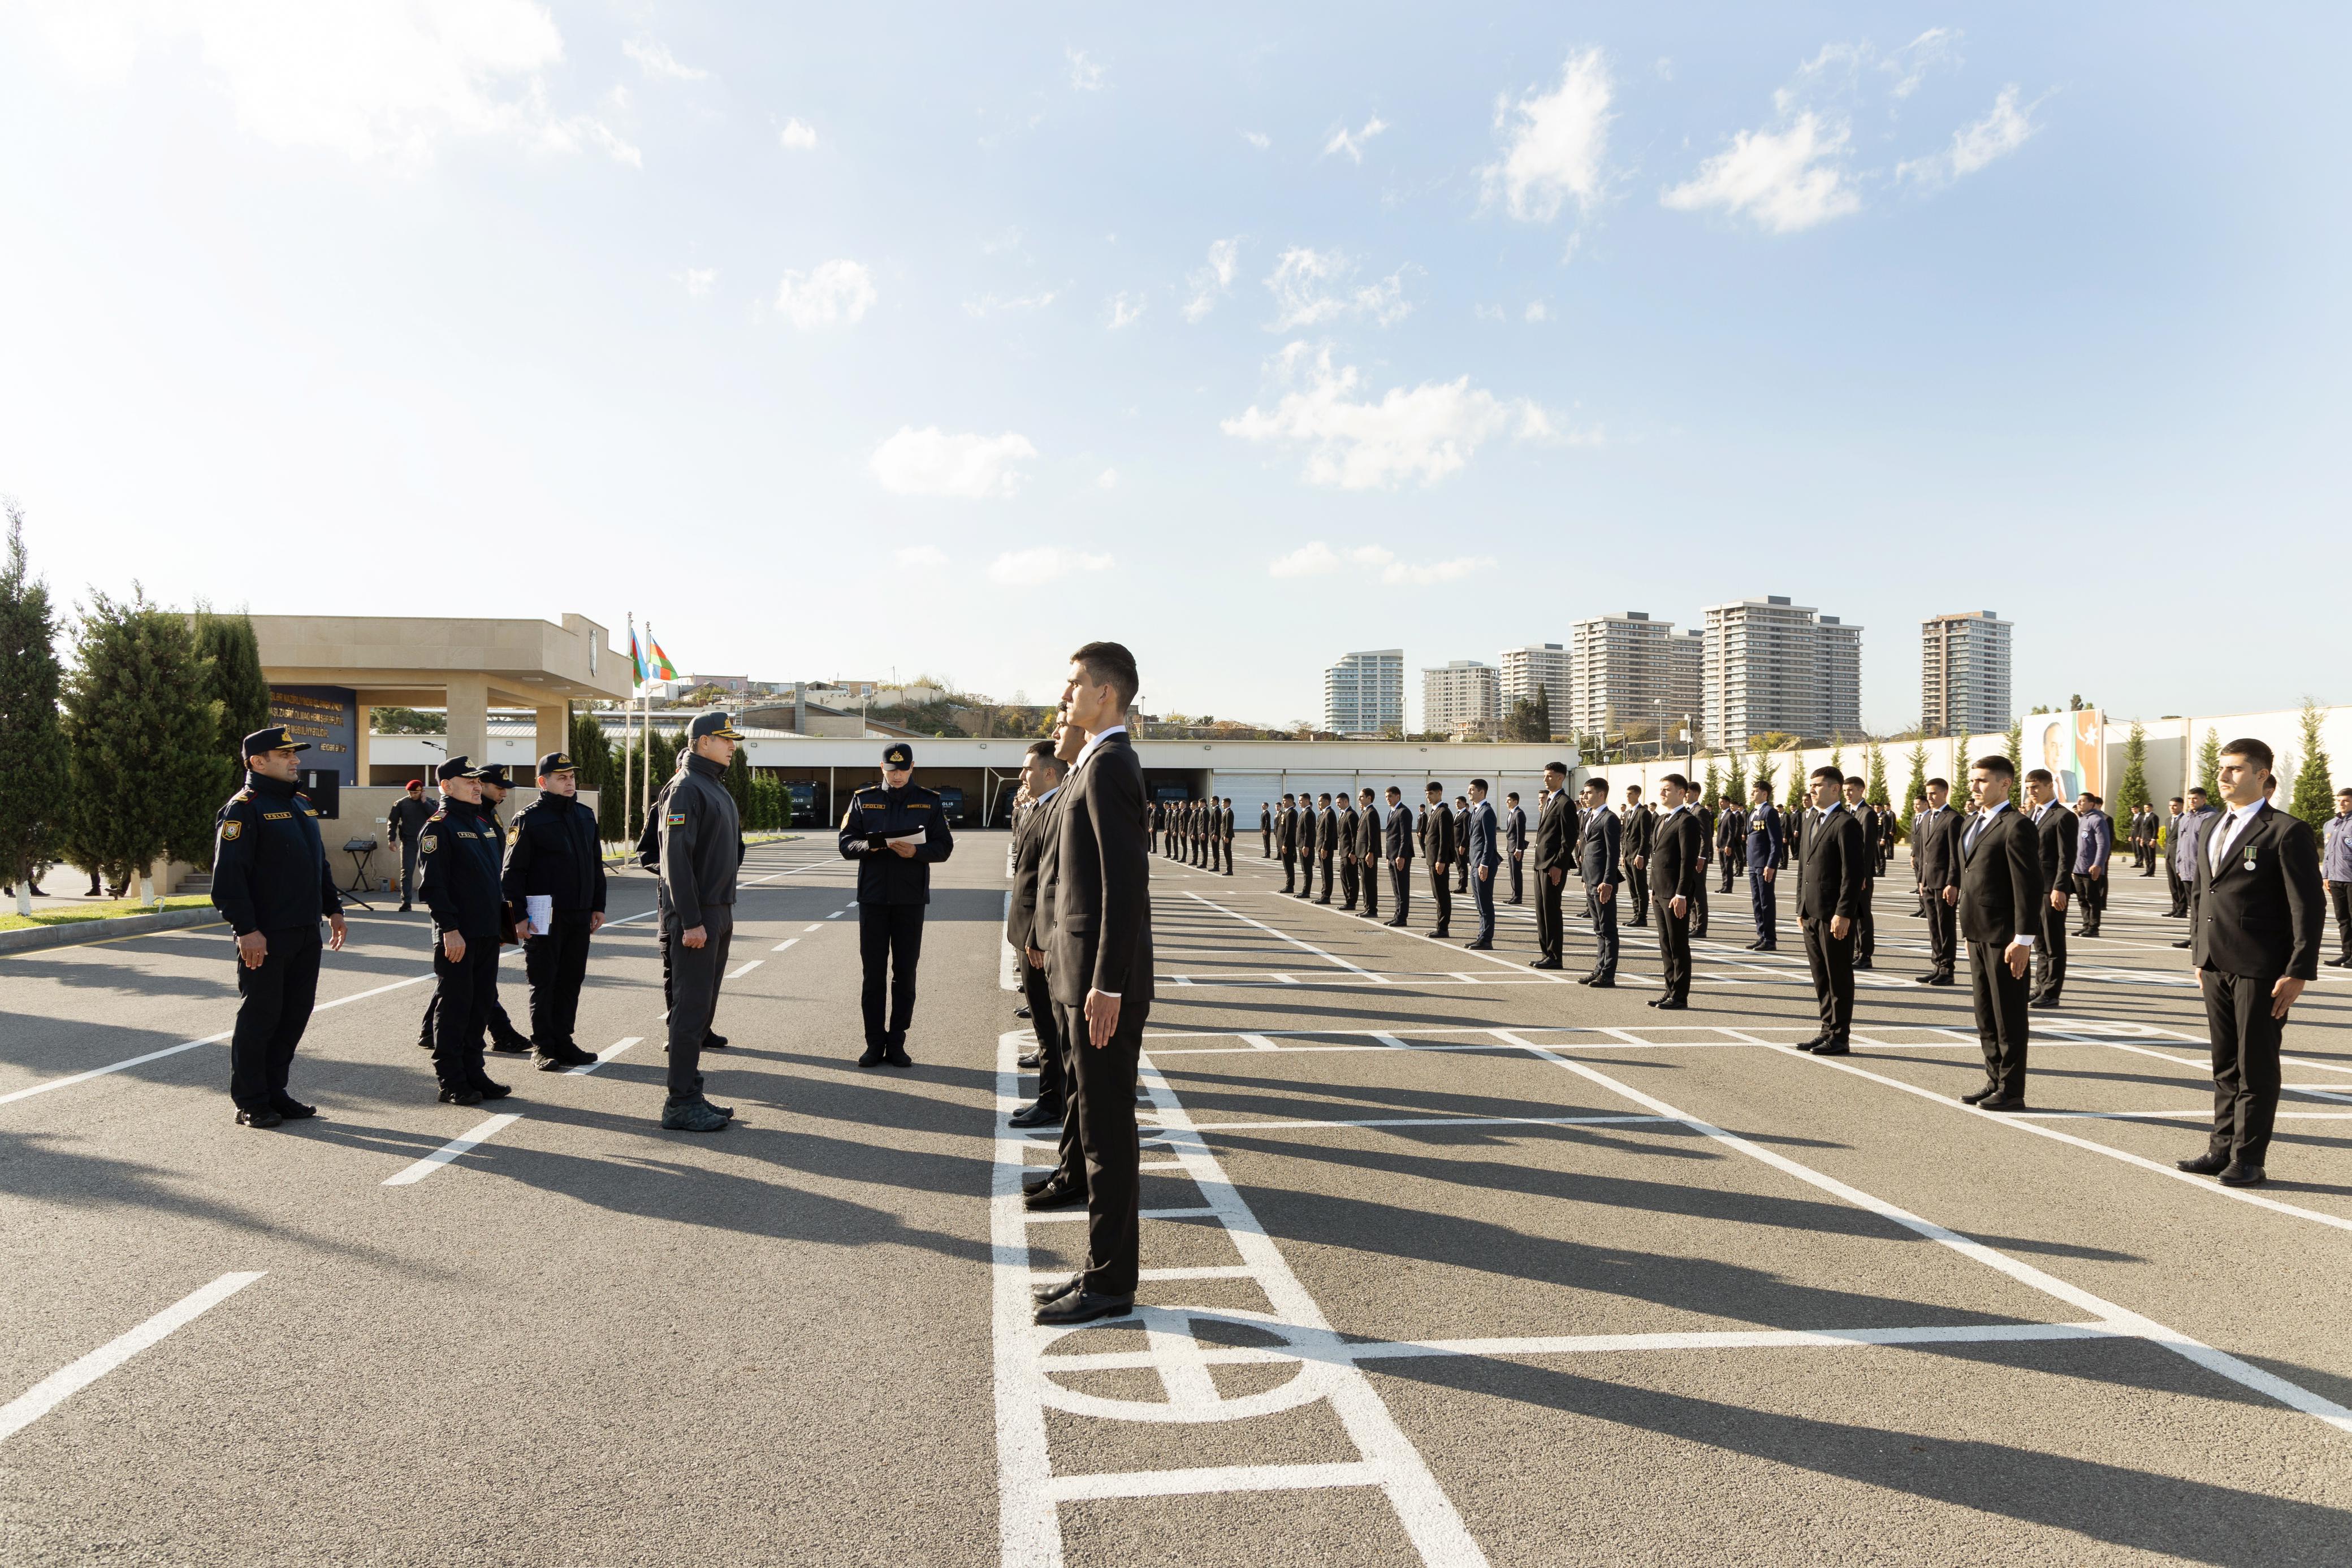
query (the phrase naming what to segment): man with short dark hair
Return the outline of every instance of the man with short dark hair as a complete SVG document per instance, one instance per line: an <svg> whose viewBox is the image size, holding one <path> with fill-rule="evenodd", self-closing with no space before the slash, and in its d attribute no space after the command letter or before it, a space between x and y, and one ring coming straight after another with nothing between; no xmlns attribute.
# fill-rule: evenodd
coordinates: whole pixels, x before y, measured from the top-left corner
<svg viewBox="0 0 2352 1568"><path fill-rule="evenodd" d="M2274 758L2265 742L2242 737L2221 747L2220 782L2229 811L2209 830L2210 845L2200 848L2191 900L2194 967L2207 1010L2215 1091L2215 1118L2206 1155L2177 1163L2185 1173L2216 1176L2224 1186L2262 1185L2282 1086L2280 1053L2285 1017L2315 973L2325 923L2320 857L2310 826L2268 803Z"/></svg>
<svg viewBox="0 0 2352 1568"><path fill-rule="evenodd" d="M724 711L710 711L690 720L677 770L663 794L658 828L663 924L672 936L672 1003L668 1012L667 1094L659 1125L666 1130L712 1133L724 1128L733 1109L716 1105L704 1093L699 1060L711 1030L731 946L738 872L744 854L739 811L724 783L740 736ZM854 806L845 815L845 823L858 814Z"/></svg>
<svg viewBox="0 0 2352 1568"><path fill-rule="evenodd" d="M1431 894L1436 907L1436 925L1430 936L1442 939L1449 936L1451 903L1448 876L1458 853L1454 818L1445 805L1443 784L1433 780L1426 785L1427 804L1421 820L1421 843L1423 857L1429 869Z"/></svg>
<svg viewBox="0 0 2352 1568"><path fill-rule="evenodd" d="M1471 863L1465 850L1468 842L1470 801L1464 796L1455 796L1454 803L1454 842L1459 852L1456 861L1456 892L1469 892Z"/></svg>
<svg viewBox="0 0 2352 1568"><path fill-rule="evenodd" d="M1511 791L1506 795L1507 807L1502 821L1505 850L1507 854L1510 886L1509 904L1517 905L1523 902L1524 860L1528 839L1528 821L1520 806L1518 792Z"/></svg>
<svg viewBox="0 0 2352 1568"><path fill-rule="evenodd" d="M2026 774L2026 793L2030 803L2047 907L2057 918L2044 917L2032 952L2033 985L2027 1006L2039 1011L2060 1007L2067 964L2066 921L2072 870L2077 854L2079 826L2074 812L2056 798L2056 779L2049 768L2034 768Z"/></svg>
<svg viewBox="0 0 2352 1568"><path fill-rule="evenodd" d="M2326 824L2322 871L2336 922L2339 942L2339 956L2327 961L2331 967L2352 967L2352 787L2336 791L2336 814Z"/></svg>
<svg viewBox="0 0 2352 1568"><path fill-rule="evenodd" d="M1283 894L1293 894L1296 888L1295 876L1297 842L1297 827L1292 793L1286 792L1281 799L1280 810L1275 820L1275 840L1285 879Z"/></svg>
<svg viewBox="0 0 2352 1568"><path fill-rule="evenodd" d="M1343 896L1341 907L1345 912L1354 914L1359 893L1360 864L1358 852L1360 826L1353 797L1344 789L1338 794L1335 813L1339 826L1337 858Z"/></svg>
<svg viewBox="0 0 2352 1568"><path fill-rule="evenodd" d="M1391 878L1395 907L1394 916L1383 924L1402 929L1409 925L1409 903L1415 825L1412 810L1403 803L1402 789L1392 784L1385 789L1389 811L1382 827L1382 853Z"/></svg>
<svg viewBox="0 0 2352 1568"><path fill-rule="evenodd" d="M1960 1099L1996 1113L2024 1109L2030 1025L2024 982L2032 951L2049 923L2042 858L2035 829L2010 803L2015 779L2014 764L2003 754L1981 757L1971 768L1969 786L1976 810L1961 833L1956 908L1960 936L1968 945L1972 968L1972 999L1988 1079L1984 1086Z"/></svg>
<svg viewBox="0 0 2352 1568"><path fill-rule="evenodd" d="M1874 883L1877 872L1877 847L1871 809L1865 801L1865 781L1860 777L1848 775L1842 780L1842 794L1845 810L1863 828L1866 853L1864 860L1870 872L1864 877L1856 913L1853 967L1859 971L1874 968Z"/></svg>
<svg viewBox="0 0 2352 1568"><path fill-rule="evenodd" d="M1727 792L1719 795L1717 800L1718 814L1715 840L1719 862L1720 884L1717 891L1729 894L1733 889L1736 870L1744 862L1748 817L1731 795Z"/></svg>
<svg viewBox="0 0 2352 1568"><path fill-rule="evenodd" d="M2172 917L2188 918L2189 895L2196 875L2196 859L2202 833L2219 814L2201 786L2189 789L2182 811L2172 821L2168 836L2167 855L2168 874L2172 880L2173 907L2168 913ZM2178 948L2191 947L2193 937L2186 936L2171 944Z"/></svg>
<svg viewBox="0 0 2352 1568"><path fill-rule="evenodd" d="M1641 785L1628 785L1624 792L1625 802L1622 815L1622 848L1626 891L1631 902L1630 923L1636 926L1647 926L1650 900L1650 881L1647 863L1656 821L1643 805Z"/></svg>
<svg viewBox="0 0 2352 1568"><path fill-rule="evenodd" d="M428 1016L439 1100L465 1107L504 1097L511 1089L488 1079L484 1069L484 1033L496 1001L496 972L506 904L501 887L499 838L482 809L479 770L463 755L445 759L436 773L442 801L420 838L418 890L433 917L436 990Z"/></svg>
<svg viewBox="0 0 2352 1568"><path fill-rule="evenodd" d="M1751 786L1752 809L1748 815L1744 858L1751 893L1751 906L1758 936L1749 946L1751 950L1769 952L1777 951L1777 894L1774 880L1778 867L1784 862L1785 829L1780 813L1772 800L1769 783L1759 781Z"/></svg>
<svg viewBox="0 0 2352 1568"><path fill-rule="evenodd" d="M1467 950L1479 951L1491 950L1494 945L1495 921L1495 875L1502 864L1496 812L1487 800L1487 783L1481 778L1470 782L1463 862L1467 867L1480 926L1475 938L1465 945Z"/></svg>
<svg viewBox="0 0 2352 1568"><path fill-rule="evenodd" d="M1262 858L1274 859L1274 822L1270 802L1261 801L1261 811Z"/></svg>
<svg viewBox="0 0 2352 1568"><path fill-rule="evenodd" d="M1659 798L1664 810L1652 838L1651 868L1659 911L1659 936L1664 983L1664 995L1650 1000L1650 1006L1664 1010L1685 1009L1691 980L1691 928L1697 901L1704 895L1706 829L1687 802L1688 782L1680 773L1668 773L1660 781Z"/></svg>
<svg viewBox="0 0 2352 1568"><path fill-rule="evenodd" d="M1364 786L1359 792L1360 810L1357 835L1349 849L1351 862L1355 866L1362 894L1361 917L1377 920L1379 914L1378 887L1381 873L1383 826L1372 789Z"/></svg>
<svg viewBox="0 0 2352 1568"><path fill-rule="evenodd" d="M605 922L606 886L601 836L595 812L576 799L576 771L569 755L560 751L543 755L537 766L538 798L515 819L501 881L509 905L521 912L531 1040L540 1071L553 1071L586 1065L597 1059L579 1047L573 1034L591 939Z"/></svg>
<svg viewBox="0 0 2352 1568"><path fill-rule="evenodd" d="M2081 904L2083 924L2075 936L2096 938L2106 901L2107 873L2113 845L2113 823L2104 810L2103 798L2086 789L2077 796L2083 809L2078 817L2077 849L2072 870L2073 883Z"/></svg>
<svg viewBox="0 0 2352 1568"><path fill-rule="evenodd" d="M1612 988L1619 955L1616 891L1624 880L1622 854L1622 822L1609 808L1608 786L1605 779L1589 779L1583 789L1583 810L1577 852L1579 874L1586 889L1588 904L1593 922L1596 946L1594 967L1579 981L1595 988Z"/></svg>
<svg viewBox="0 0 2352 1568"><path fill-rule="evenodd" d="M1068 1065L1046 979L1039 929L1040 869L1044 848L1054 829L1055 808L1067 765L1056 756L1055 741L1045 738L1028 747L1020 776L1031 803L1013 831L1013 885L1006 914L1005 938L1016 952L1021 986L1036 1043L1039 1081L1037 1098L1011 1115L1010 1125L1024 1128L1060 1124L1065 1113Z"/></svg>
<svg viewBox="0 0 2352 1568"><path fill-rule="evenodd" d="M1810 807L1800 826L1796 853L1799 881L1797 910L1819 1010L1821 1032L1797 1048L1824 1056L1848 1055L1854 992L1854 944L1859 914L1870 874L1870 851L1862 823L1843 803L1844 776L1838 767L1826 766L1814 769L1810 779Z"/></svg>
<svg viewBox="0 0 2352 1568"><path fill-rule="evenodd" d="M1929 780L1922 811L1915 818L1912 830L1913 867L1928 927L1931 967L1916 977L1917 983L1931 986L1954 985L1957 953L1955 942L1961 824L1959 815L1948 807L1948 782L1939 777Z"/></svg>
<svg viewBox="0 0 2352 1568"><path fill-rule="evenodd" d="M1567 792L1568 765L1556 761L1546 764L1544 774L1545 788L1538 811L1534 858L1539 957L1530 967L1541 969L1564 969L1564 881L1575 864L1579 815Z"/></svg>
<svg viewBox="0 0 2352 1568"><path fill-rule="evenodd" d="M1318 792L1315 822L1315 845L1316 863L1319 872L1321 891L1314 901L1319 904L1329 905L1334 889L1334 861L1339 847L1339 825L1337 812L1333 809L1330 792Z"/></svg>
<svg viewBox="0 0 2352 1568"><path fill-rule="evenodd" d="M854 792L838 833L841 856L856 862L865 1051L858 1060L860 1067L913 1065L905 1047L914 1009L932 865L950 858L954 842L940 794L913 783L912 746L895 740L883 750L880 779ZM1132 825L1140 836L1140 800Z"/></svg>
<svg viewBox="0 0 2352 1568"><path fill-rule="evenodd" d="M423 779L408 779L403 798L394 802L387 813L387 836L400 852L402 865L400 883L401 902L397 912L410 912L415 893L418 842L425 822L432 816L434 808L425 798Z"/></svg>

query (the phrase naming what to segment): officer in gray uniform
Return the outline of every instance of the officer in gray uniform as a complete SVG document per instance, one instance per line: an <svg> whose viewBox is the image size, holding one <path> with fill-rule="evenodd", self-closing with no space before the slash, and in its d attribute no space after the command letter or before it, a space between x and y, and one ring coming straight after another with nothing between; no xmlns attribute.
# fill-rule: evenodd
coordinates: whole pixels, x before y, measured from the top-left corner
<svg viewBox="0 0 2352 1568"><path fill-rule="evenodd" d="M404 796L394 803L387 813L387 833L393 844L399 847L402 862L399 912L409 912L414 899L418 843L425 821L432 816L433 807L425 799L423 779L407 780Z"/></svg>
<svg viewBox="0 0 2352 1568"><path fill-rule="evenodd" d="M854 792L839 830L840 853L858 864L858 905L863 977L862 1005L866 1047L858 1061L861 1067L913 1065L904 1048L915 1001L930 866L950 858L953 841L939 793L912 784L912 747L903 741L891 743L883 752L881 781ZM886 984L889 1009L885 1018Z"/></svg>
<svg viewBox="0 0 2352 1568"><path fill-rule="evenodd" d="M715 1105L704 1095L698 1059L711 1025L730 948L738 870L744 854L740 814L723 782L740 737L725 711L698 715L688 727L688 751L666 791L660 814L660 863L664 927L671 938L674 996L668 1015L667 1094L660 1121L664 1129L707 1133L723 1129L733 1109Z"/></svg>

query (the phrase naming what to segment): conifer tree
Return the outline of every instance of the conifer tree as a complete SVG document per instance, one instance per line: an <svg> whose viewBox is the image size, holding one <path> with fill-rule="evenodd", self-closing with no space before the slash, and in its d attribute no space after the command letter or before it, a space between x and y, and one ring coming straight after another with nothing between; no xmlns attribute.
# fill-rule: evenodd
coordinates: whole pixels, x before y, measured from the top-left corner
<svg viewBox="0 0 2352 1568"><path fill-rule="evenodd" d="M2124 776L2116 789L2116 802L2120 814L2127 818L2147 804L2151 798L2146 777L2147 748L2145 725L2139 720L2134 719L2127 737Z"/></svg>
<svg viewBox="0 0 2352 1568"><path fill-rule="evenodd" d="M29 574L20 509L13 500L5 503L7 531L5 559L0 561L0 875L15 889L17 912L30 914L30 889L38 866L62 850L63 834L54 829L68 793L68 750L58 716L61 674L54 646L57 622L45 583Z"/></svg>
<svg viewBox="0 0 2352 1568"><path fill-rule="evenodd" d="M2288 810L2310 825L2315 834L2324 834L2326 824L2335 814L2330 760L2325 749L2322 730L2325 712L2308 696L2301 710L2296 777Z"/></svg>
<svg viewBox="0 0 2352 1568"><path fill-rule="evenodd" d="M2197 786L2205 791L2209 805L2219 808L2222 805L2219 777L2221 759L2220 741L2217 730L2210 726L2199 753Z"/></svg>
<svg viewBox="0 0 2352 1568"><path fill-rule="evenodd" d="M2005 739L2006 754L2021 777L2026 768L2023 759L2022 720L2013 720L2007 732Z"/></svg>
<svg viewBox="0 0 2352 1568"><path fill-rule="evenodd" d="M1911 808L1912 803L1926 797L1927 791L1927 752L1923 741L1915 741L1907 757L1910 768L1904 805L1906 814Z"/></svg>
<svg viewBox="0 0 2352 1568"><path fill-rule="evenodd" d="M244 737L269 724L269 688L261 665L257 633L247 612L217 613L200 603L194 615L194 640L198 655L211 660L206 680L209 695L222 704L218 743L219 754L232 762L238 776L243 770L237 753Z"/></svg>
<svg viewBox="0 0 2352 1568"><path fill-rule="evenodd" d="M1806 805L1810 784L1801 750L1791 748L1787 754L1790 774L1784 808L1793 821Z"/></svg>
<svg viewBox="0 0 2352 1568"><path fill-rule="evenodd" d="M147 865L163 856L207 864L212 852L212 821L224 797L216 792L220 703L210 695L208 664L199 655L188 619L150 604L136 585L127 602L96 593L76 630L76 667L64 684L64 729L68 749L74 840L101 865L121 869L134 896L143 896L142 875Z"/></svg>
<svg viewBox="0 0 2352 1568"><path fill-rule="evenodd" d="M1865 799L1868 803L1885 810L1890 803L1886 785L1885 760L1881 745L1874 739L1867 744L1865 750L1867 761Z"/></svg>

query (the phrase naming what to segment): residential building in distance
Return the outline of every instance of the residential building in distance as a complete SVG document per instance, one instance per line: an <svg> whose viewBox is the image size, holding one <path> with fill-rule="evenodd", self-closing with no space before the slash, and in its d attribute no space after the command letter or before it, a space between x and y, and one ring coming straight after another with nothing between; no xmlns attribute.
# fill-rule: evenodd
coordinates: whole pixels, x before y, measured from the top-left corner
<svg viewBox="0 0 2352 1568"><path fill-rule="evenodd" d="M2000 620L1992 610L1937 615L1923 622L1921 728L1926 737L1966 736L2006 730L2011 717L2011 623Z"/></svg>
<svg viewBox="0 0 2352 1568"><path fill-rule="evenodd" d="M1376 737L1392 730L1402 734L1404 726L1403 650L1400 648L1349 653L1324 673L1324 727L1333 734L1351 737Z"/></svg>
<svg viewBox="0 0 2352 1568"><path fill-rule="evenodd" d="M1571 696L1572 658L1568 649L1561 643L1548 643L1505 649L1498 654L1500 706L1507 714L1518 700L1533 701L1539 686L1544 692L1556 726L1564 730Z"/></svg>
<svg viewBox="0 0 2352 1568"><path fill-rule="evenodd" d="M1629 611L1622 614L1594 617L1576 622L1571 629L1570 697L1566 708L1555 706L1555 722L1580 735L1615 735L1631 726L1663 727L1668 736L1679 729L1683 714L1697 722L1698 670L1692 658L1696 645L1694 634L1677 636L1672 622L1654 620L1645 612Z"/></svg>
<svg viewBox="0 0 2352 1568"><path fill-rule="evenodd" d="M1780 731L1812 742L1861 732L1859 694L1860 628L1778 595L1708 606L1705 611L1703 672L1704 732L1711 745L1743 750L1750 735Z"/></svg>
<svg viewBox="0 0 2352 1568"><path fill-rule="evenodd" d="M1454 660L1442 668L1423 668L1423 732L1444 734L1454 738L1492 738L1499 730L1500 710L1499 671L1494 666L1472 660Z"/></svg>

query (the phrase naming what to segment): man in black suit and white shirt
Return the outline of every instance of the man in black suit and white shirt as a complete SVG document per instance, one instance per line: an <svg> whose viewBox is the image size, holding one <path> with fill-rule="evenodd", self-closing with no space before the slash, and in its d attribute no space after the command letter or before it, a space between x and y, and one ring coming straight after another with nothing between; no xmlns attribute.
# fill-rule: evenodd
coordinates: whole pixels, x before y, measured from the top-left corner
<svg viewBox="0 0 2352 1568"><path fill-rule="evenodd" d="M1443 784L1433 781L1426 786L1427 806L1423 812L1421 823L1423 857L1429 869L1431 894L1436 906L1436 925L1429 935L1436 939L1448 936L1452 900L1448 878L1458 852L1454 817L1444 801Z"/></svg>
<svg viewBox="0 0 2352 1568"><path fill-rule="evenodd" d="M1588 903L1593 920L1596 946L1594 967L1579 982L1598 988L1612 988L1619 955L1617 890L1625 879L1622 855L1622 824L1608 806L1608 788L1605 779L1589 779L1583 789L1584 809L1577 853L1579 874L1587 890Z"/></svg>
<svg viewBox="0 0 2352 1568"><path fill-rule="evenodd" d="M1412 810L1403 803L1402 789L1396 785L1387 787L1388 816L1382 827L1384 861L1391 877L1395 906L1394 917L1384 924L1402 929L1408 925L1411 865L1413 854L1414 825Z"/></svg>
<svg viewBox="0 0 2352 1568"><path fill-rule="evenodd" d="M2004 755L1981 758L1970 770L1969 787L1978 809L1961 832L1957 897L1958 925L1970 956L1974 1008L1988 1078L1986 1085L1961 1099L1990 1112L2022 1110L2028 1062L2029 1018L2024 984L2032 950L2049 926L2063 921L2049 917L2042 858L2034 827L2009 801L2015 779L2014 764Z"/></svg>
<svg viewBox="0 0 2352 1568"><path fill-rule="evenodd" d="M1626 800L1621 819L1621 837L1626 887L1632 902L1631 924L1641 927L1648 924L1649 897L1648 856L1655 821L1642 802L1642 787L1634 785L1626 787Z"/></svg>
<svg viewBox="0 0 2352 1568"><path fill-rule="evenodd" d="M1566 791L1567 768L1563 762L1548 763L1544 772L1545 790L1538 810L1534 857L1539 956L1530 967L1540 969L1564 968L1564 881L1575 865L1579 822L1577 810Z"/></svg>
<svg viewBox="0 0 2352 1568"><path fill-rule="evenodd" d="M1955 941L1961 824L1958 814L1948 806L1948 781L1939 778L1928 780L1926 809L1915 818L1912 836L1913 867L1929 931L1931 968L1916 977L1918 983L1933 986L1953 985L1957 954Z"/></svg>
<svg viewBox="0 0 2352 1568"><path fill-rule="evenodd" d="M1039 1086L1037 1099L1013 1113L1009 1124L1024 1128L1061 1123L1067 1082L1066 1056L1037 944L1036 923L1042 850L1051 828L1055 804L1067 765L1055 756L1055 742L1045 739L1030 745L1020 775L1031 800L1013 833L1014 883L1006 918L1006 939L1020 955L1021 987L1037 1043Z"/></svg>
<svg viewBox="0 0 2352 1568"><path fill-rule="evenodd" d="M1528 821L1517 791L1507 793L1502 826L1510 886L1508 903L1515 905L1522 904L1525 853L1528 842Z"/></svg>
<svg viewBox="0 0 2352 1568"><path fill-rule="evenodd" d="M2318 843L2306 822L2270 807L2265 799L2274 758L2267 744L2250 738L2231 741L2221 749L2220 779L2227 813L2208 827L2198 854L2189 905L2195 968L2208 1015L2215 1089L2215 1121L2206 1155L2178 1163L2183 1172L2216 1176L2225 1186L2261 1185L2282 1086L2280 1050L2285 1016L2315 974L2326 922Z"/></svg>
<svg viewBox="0 0 2352 1568"><path fill-rule="evenodd" d="M1056 881L1051 923L1045 944L1049 985L1060 1029L1071 1042L1072 1077L1087 1186L1087 1245L1084 1268L1058 1286L1038 1288L1035 1319L1041 1324L1073 1324L1130 1312L1139 1273L1139 1178L1135 1097L1140 1041L1154 994L1148 854L1140 824L1145 789L1142 768L1127 734L1126 716L1139 685L1133 656L1119 643L1095 642L1074 653L1062 703L1066 719L1090 734L1062 789L1050 871Z"/></svg>
<svg viewBox="0 0 2352 1568"><path fill-rule="evenodd" d="M1372 789L1364 786L1359 793L1360 812L1357 817L1357 837L1348 852L1356 866L1363 903L1360 913L1363 918L1377 919L1379 913L1378 886L1382 875L1384 828Z"/></svg>
<svg viewBox="0 0 2352 1568"><path fill-rule="evenodd" d="M1857 917L1872 866L1871 851L1862 821L1843 806L1843 769L1826 765L1810 775L1810 805L1798 830L1798 915L1819 1009L1821 1032L1798 1048L1820 1055L1850 1055L1850 1035L1854 993L1853 968Z"/></svg>
<svg viewBox="0 0 2352 1568"><path fill-rule="evenodd" d="M2033 957L2034 984L2028 1001L2031 1009L2044 1009L2059 1008L2066 972L2067 952L2064 918L2078 847L2078 821L2073 810L2056 800L2055 779L2050 769L2034 768L2026 775L2026 792L2037 837L2037 847L2047 906L2058 918L2044 917Z"/></svg>
<svg viewBox="0 0 2352 1568"><path fill-rule="evenodd" d="M1658 927L1665 990L1664 995L1649 1004L1662 1009L1685 1009L1691 982L1691 933L1698 902L1704 895L1707 829L1687 800L1689 783L1681 774L1669 772L1659 782L1659 799L1664 810L1654 825L1649 855L1651 887L1659 915Z"/></svg>

